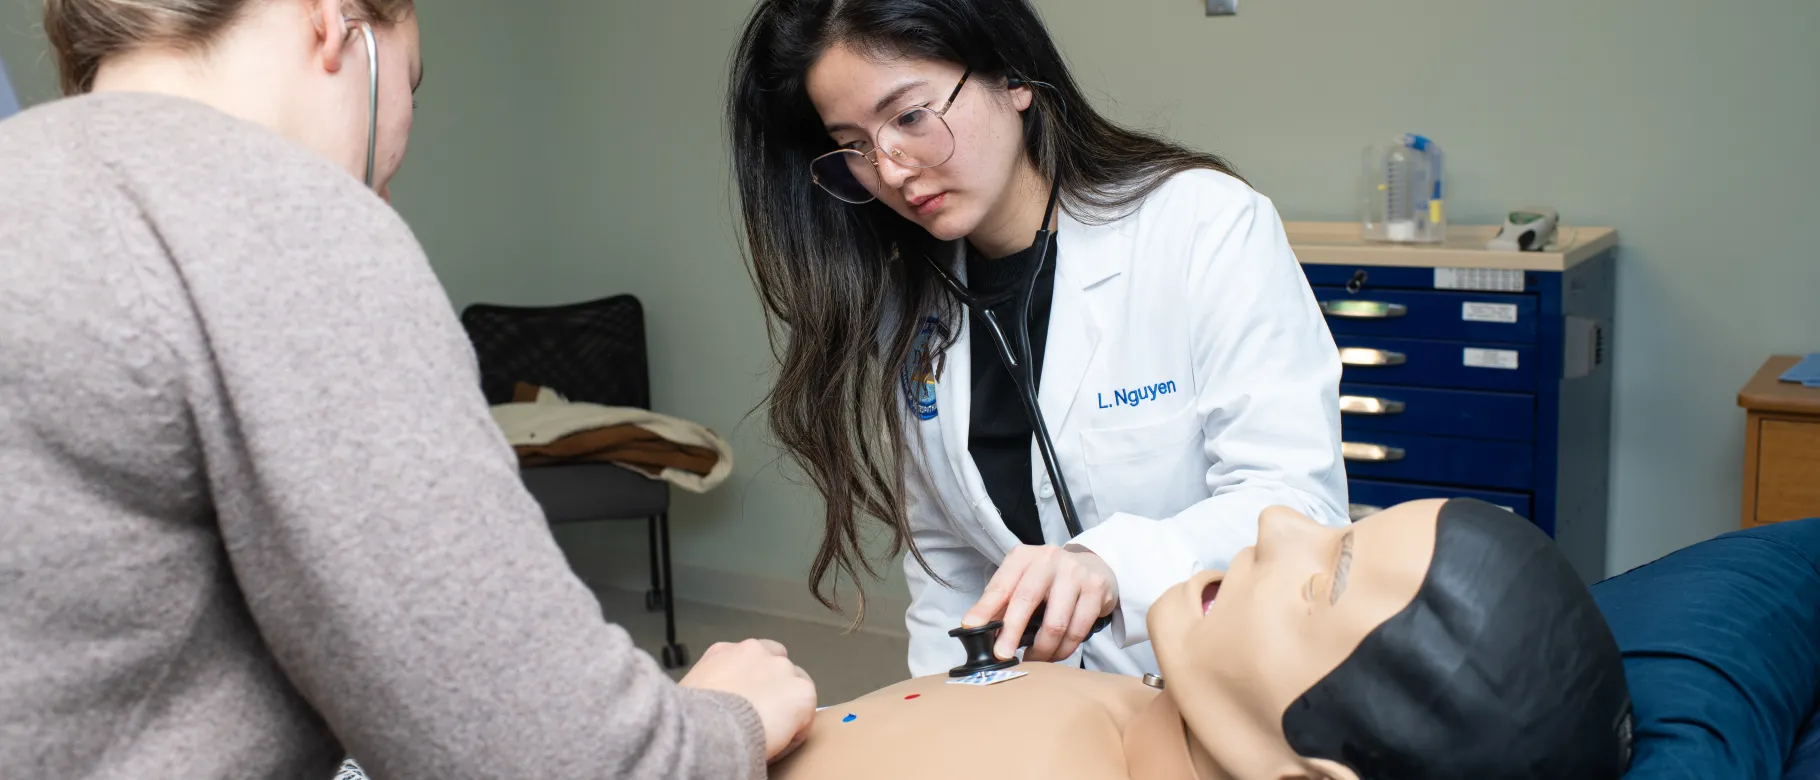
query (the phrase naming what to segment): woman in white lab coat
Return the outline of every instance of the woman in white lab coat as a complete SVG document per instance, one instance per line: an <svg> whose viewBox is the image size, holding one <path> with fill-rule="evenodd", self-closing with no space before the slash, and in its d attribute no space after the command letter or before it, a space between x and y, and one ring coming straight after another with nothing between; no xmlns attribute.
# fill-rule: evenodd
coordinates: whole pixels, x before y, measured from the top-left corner
<svg viewBox="0 0 1820 780"><path fill-rule="evenodd" d="M1255 538L1260 509L1283 504L1330 525L1348 522L1339 432L1337 351L1271 202L1236 176L1222 160L1119 127L1099 115L1081 94L1028 0L760 0L735 55L729 104L735 167L754 274L782 363L768 408L776 435L826 498L825 528L810 585L833 608L828 580L877 573L861 548L861 514L882 520L904 560L911 590L909 662L913 675L943 673L966 658L949 630L1003 619L998 655L1009 657L1038 606L1044 617L1025 661L1060 660L1133 676L1158 671L1146 639L1146 610L1163 589L1203 569L1222 568ZM990 332L994 318L1011 346L1028 327L1030 380L1082 532L1070 531L1019 382Z"/></svg>

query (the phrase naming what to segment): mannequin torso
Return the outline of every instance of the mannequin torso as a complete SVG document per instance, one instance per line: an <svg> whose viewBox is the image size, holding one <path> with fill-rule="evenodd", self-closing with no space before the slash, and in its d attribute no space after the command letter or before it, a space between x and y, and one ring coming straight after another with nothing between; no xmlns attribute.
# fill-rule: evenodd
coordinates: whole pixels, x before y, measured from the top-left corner
<svg viewBox="0 0 1820 780"><path fill-rule="evenodd" d="M988 686L954 685L946 675L911 679L820 712L804 746L772 768L772 776L781 780L848 780L860 776L879 779L977 776L1007 780L1056 777L1149 780L1188 777L1189 747L1179 717L1167 696L1134 678L1045 663L1025 663L1011 670L1028 675ZM1129 764L1127 753L1140 759Z"/></svg>

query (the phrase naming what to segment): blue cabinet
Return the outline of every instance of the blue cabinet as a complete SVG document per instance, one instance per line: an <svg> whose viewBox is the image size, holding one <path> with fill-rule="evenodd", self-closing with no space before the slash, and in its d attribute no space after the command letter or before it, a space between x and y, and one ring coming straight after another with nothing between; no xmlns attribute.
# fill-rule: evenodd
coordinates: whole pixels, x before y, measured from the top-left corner
<svg viewBox="0 0 1820 780"><path fill-rule="evenodd" d="M1598 227L1563 231L1573 244L1560 251L1507 253L1482 249L1494 228L1451 228L1448 243L1431 246L1366 244L1352 223L1288 223L1289 238L1324 312L1344 363L1341 404L1349 491L1355 517L1401 502L1426 498L1473 497L1509 508L1555 538L1581 575L1590 583L1606 575L1615 231Z"/></svg>

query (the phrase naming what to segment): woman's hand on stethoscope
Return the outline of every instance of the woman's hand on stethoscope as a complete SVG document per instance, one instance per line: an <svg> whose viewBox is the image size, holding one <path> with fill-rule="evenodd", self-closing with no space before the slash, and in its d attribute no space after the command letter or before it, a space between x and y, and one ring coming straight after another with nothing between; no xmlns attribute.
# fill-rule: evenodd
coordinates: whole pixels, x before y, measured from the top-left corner
<svg viewBox="0 0 1820 780"><path fill-rule="evenodd" d="M1095 622L1114 609L1119 599L1117 578L1109 566L1097 555L1081 547L1035 546L1024 545L1013 549L986 587L983 596L962 619L962 627L977 627L1003 615L995 654L1002 659L1012 658L1031 614L1039 607L1044 607L1044 625L1037 631L1035 641L1025 653L1024 661L1045 662L1069 658L1089 635Z"/></svg>

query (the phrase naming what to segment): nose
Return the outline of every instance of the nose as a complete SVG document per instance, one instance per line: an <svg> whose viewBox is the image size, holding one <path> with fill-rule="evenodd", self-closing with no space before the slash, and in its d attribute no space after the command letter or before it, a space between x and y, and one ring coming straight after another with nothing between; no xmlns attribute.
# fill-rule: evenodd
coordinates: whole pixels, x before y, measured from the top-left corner
<svg viewBox="0 0 1820 780"><path fill-rule="evenodd" d="M1258 539L1254 554L1260 564L1279 557L1291 556L1318 548L1323 529L1318 523L1287 507L1273 506L1265 509L1259 516Z"/></svg>
<svg viewBox="0 0 1820 780"><path fill-rule="evenodd" d="M891 156L889 150L880 149L876 155L876 165L881 182L890 188L899 189L911 178L915 175L917 169L896 162Z"/></svg>

